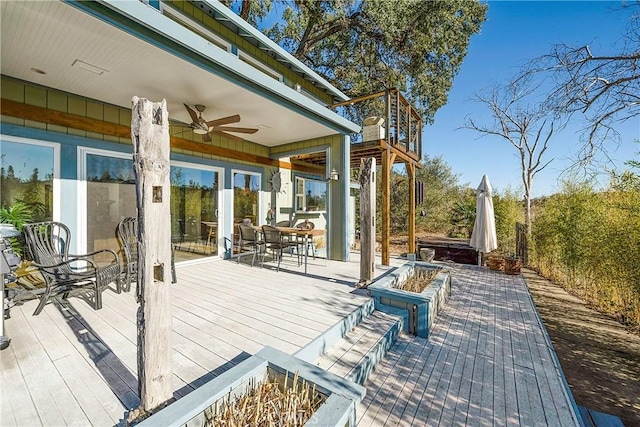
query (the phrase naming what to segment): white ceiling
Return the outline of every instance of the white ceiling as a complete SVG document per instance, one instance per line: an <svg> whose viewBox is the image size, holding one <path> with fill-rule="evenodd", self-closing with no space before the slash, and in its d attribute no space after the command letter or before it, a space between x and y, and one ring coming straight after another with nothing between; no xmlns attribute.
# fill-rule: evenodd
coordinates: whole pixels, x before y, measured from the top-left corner
<svg viewBox="0 0 640 427"><path fill-rule="evenodd" d="M3 74L130 109L132 96L144 97L154 101L166 98L171 118L186 123L192 122L182 104L204 104L207 108L202 117L208 120L240 113L242 121L231 126L256 127L260 129L255 135L237 135L254 142L270 146L335 134L329 127L202 69L62 2L44 1L1 1L0 5L1 69ZM78 60L106 70L100 75L71 65ZM45 71L44 75L33 72L33 68ZM283 84L274 80L274 86Z"/></svg>

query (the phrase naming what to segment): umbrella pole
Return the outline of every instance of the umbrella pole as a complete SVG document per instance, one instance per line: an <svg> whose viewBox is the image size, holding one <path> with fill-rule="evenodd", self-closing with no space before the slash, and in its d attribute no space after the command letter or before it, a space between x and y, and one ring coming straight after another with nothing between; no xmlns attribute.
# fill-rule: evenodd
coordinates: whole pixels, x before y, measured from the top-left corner
<svg viewBox="0 0 640 427"><path fill-rule="evenodd" d="M482 256L482 252L480 251L478 251L478 266L481 266Z"/></svg>

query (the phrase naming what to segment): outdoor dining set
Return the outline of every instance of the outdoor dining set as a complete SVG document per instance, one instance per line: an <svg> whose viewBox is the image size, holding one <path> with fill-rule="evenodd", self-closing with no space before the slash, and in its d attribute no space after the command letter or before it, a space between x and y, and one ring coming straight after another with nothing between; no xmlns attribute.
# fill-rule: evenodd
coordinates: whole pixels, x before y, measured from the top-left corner
<svg viewBox="0 0 640 427"><path fill-rule="evenodd" d="M256 226L247 221L237 224L238 230L238 246L237 263L244 255L252 255L251 266L255 264L256 259L260 258L260 263L263 267L267 250L272 252L274 261L277 261L277 272L279 270L284 252L297 257L298 266L304 264L306 275L307 271L307 262L310 250L314 260L316 247L312 237L323 235L325 230L316 229L313 222L305 220L295 227L291 226L289 221L283 221L274 225L268 225Z"/></svg>

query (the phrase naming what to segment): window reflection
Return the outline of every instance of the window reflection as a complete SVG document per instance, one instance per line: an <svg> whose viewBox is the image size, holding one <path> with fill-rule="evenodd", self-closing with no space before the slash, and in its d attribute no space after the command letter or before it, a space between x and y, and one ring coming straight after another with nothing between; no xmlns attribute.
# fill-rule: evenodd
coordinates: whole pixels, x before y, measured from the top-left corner
<svg viewBox="0 0 640 427"><path fill-rule="evenodd" d="M1 141L0 146L0 207L11 208L17 201L25 204L31 212L33 221L51 220L53 216L53 184L54 162L54 149L50 147L15 142Z"/></svg>
<svg viewBox="0 0 640 427"><path fill-rule="evenodd" d="M323 181L314 180L298 177L296 180L296 209L299 211L325 211L326 209L327 184Z"/></svg>
<svg viewBox="0 0 640 427"><path fill-rule="evenodd" d="M129 216L137 217L136 204L135 179L132 160L128 158L122 158L93 154L86 154L87 207L87 250L90 252L102 249L110 249L118 251L120 247L115 234L116 226L122 218Z"/></svg>
<svg viewBox="0 0 640 427"><path fill-rule="evenodd" d="M260 188L259 175L250 174L248 173L236 172L233 176L234 202L234 223L238 223L247 218L251 220L252 224L258 225L257 214L259 211L259 199L258 195Z"/></svg>
<svg viewBox="0 0 640 427"><path fill-rule="evenodd" d="M218 253L217 221L218 193L218 173L213 171L177 166L171 166L171 232L176 251L176 260L188 259L194 257L214 255Z"/></svg>

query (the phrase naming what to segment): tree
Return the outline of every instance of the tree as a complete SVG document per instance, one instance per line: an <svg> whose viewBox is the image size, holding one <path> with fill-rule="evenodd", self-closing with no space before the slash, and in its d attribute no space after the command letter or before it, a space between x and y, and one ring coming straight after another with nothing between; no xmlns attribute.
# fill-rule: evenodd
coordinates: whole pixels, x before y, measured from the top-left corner
<svg viewBox="0 0 640 427"><path fill-rule="evenodd" d="M580 164L585 164L591 161L597 151L605 151L612 140L618 139L619 135L615 129L615 125L640 115L640 12L640 1L634 1L622 6L620 13L629 13L629 24L617 52L595 52L588 44L578 47L561 44L556 45L549 54L532 60L523 72L524 76L535 74L551 75L553 86L545 103L545 107L559 115L565 115L569 117L582 116L586 123L582 137L583 148L578 159Z"/></svg>
<svg viewBox="0 0 640 427"><path fill-rule="evenodd" d="M458 183L459 176L454 173L451 168L442 157L432 157L425 155L421 161L422 168L416 168L416 180L424 184L424 198L423 203L416 205L417 212L423 212L423 215L416 218L416 227L419 231L435 233L450 233L452 226L451 213L457 203L465 198L464 191ZM407 232L409 220L408 211L409 190L407 177L402 167L391 171L390 213L391 221L391 233L396 234L402 234ZM381 215L381 186L380 174L378 174L377 207L377 216ZM475 204L475 198L471 199Z"/></svg>
<svg viewBox="0 0 640 427"><path fill-rule="evenodd" d="M518 151L521 170L521 177L525 193L525 220L528 232L531 232L531 195L535 176L547 166L553 159L547 161L543 159L549 143L554 133L554 121L548 120L545 110L539 106L529 103L531 96L535 95L535 89L530 80L522 78L516 79L506 86L496 86L487 94L476 94L475 100L483 104L490 110L493 120L491 124L479 124L471 117L466 117L464 128L475 130L485 136L494 135L507 141Z"/></svg>
<svg viewBox="0 0 640 427"><path fill-rule="evenodd" d="M425 123L432 123L436 111L447 102L447 94L467 52L470 37L479 32L488 6L477 1L456 0L446 1L379 0L372 1L344 0L310 1L286 1L281 20L263 31L297 58L352 98L396 87L403 92L422 116ZM226 4L250 22L262 20L268 2L264 0L227 0ZM359 116L356 111L348 109L344 113L352 118Z"/></svg>

